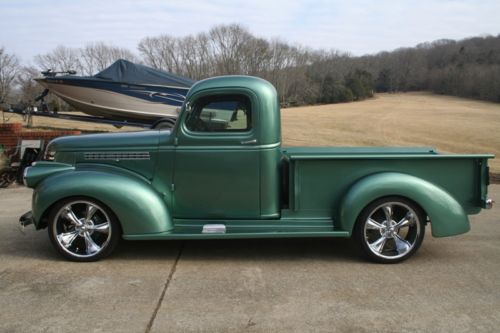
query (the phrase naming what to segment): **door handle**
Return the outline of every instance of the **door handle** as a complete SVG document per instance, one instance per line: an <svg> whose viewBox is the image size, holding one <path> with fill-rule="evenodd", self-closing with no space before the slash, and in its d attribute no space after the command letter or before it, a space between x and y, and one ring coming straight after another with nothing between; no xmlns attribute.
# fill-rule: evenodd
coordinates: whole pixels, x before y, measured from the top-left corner
<svg viewBox="0 0 500 333"><path fill-rule="evenodd" d="M251 139L253 140L241 141L241 144L245 144L243 145L249 144L253 144L257 143L257 139Z"/></svg>

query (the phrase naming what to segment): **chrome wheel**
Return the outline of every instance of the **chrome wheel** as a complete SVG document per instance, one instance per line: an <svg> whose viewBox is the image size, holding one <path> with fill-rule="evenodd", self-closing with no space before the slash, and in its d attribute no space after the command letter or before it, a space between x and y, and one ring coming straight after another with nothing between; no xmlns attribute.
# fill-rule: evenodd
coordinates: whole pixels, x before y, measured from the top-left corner
<svg viewBox="0 0 500 333"><path fill-rule="evenodd" d="M424 232L423 215L420 209L412 203L404 199L389 198L378 200L367 207L358 220L358 237L362 243L364 249L371 258L377 261L387 263L394 262L398 262L407 258L413 254L418 248L423 240Z"/></svg>
<svg viewBox="0 0 500 333"><path fill-rule="evenodd" d="M54 210L55 214L52 215L49 227L49 233L54 244L61 253L70 259L84 261L95 260L104 255L110 244L117 237L114 237L114 227L115 223L111 213L108 213L106 209L99 204L90 200L71 200L60 203Z"/></svg>

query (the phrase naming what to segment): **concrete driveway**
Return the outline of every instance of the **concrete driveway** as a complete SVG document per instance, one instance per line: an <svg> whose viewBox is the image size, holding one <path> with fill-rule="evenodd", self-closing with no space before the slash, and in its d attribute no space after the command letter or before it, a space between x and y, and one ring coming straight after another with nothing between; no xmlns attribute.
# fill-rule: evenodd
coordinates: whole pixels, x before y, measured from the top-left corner
<svg viewBox="0 0 500 333"><path fill-rule="evenodd" d="M472 232L457 237L433 239L428 231L422 247L411 260L397 265L378 265L364 261L353 243L346 239L325 239L123 242L111 257L98 263L80 264L63 261L51 247L46 232L27 228L23 234L17 229L18 216L30 209L31 190L21 187L0 190L0 332L263 332L480 332L498 332L500 327L500 206L472 217ZM500 202L500 185L490 186L491 196Z"/></svg>

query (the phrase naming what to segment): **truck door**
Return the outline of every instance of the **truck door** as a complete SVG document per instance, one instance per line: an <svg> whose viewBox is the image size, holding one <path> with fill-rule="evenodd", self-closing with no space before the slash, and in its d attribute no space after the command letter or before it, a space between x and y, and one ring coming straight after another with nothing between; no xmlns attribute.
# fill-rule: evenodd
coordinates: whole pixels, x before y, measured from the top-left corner
<svg viewBox="0 0 500 333"><path fill-rule="evenodd" d="M241 92L227 94L210 94L192 98L191 103L182 114L177 131L177 145L175 155L173 206L173 214L174 218L235 219L245 219L260 218L260 158L256 127L257 119L256 104L251 95Z"/></svg>

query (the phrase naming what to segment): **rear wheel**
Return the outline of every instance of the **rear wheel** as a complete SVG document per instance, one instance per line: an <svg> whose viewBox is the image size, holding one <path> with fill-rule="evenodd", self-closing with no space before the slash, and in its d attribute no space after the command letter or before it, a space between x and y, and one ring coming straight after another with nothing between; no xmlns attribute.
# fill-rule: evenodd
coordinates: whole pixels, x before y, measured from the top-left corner
<svg viewBox="0 0 500 333"><path fill-rule="evenodd" d="M66 258L73 261L95 261L103 258L111 253L116 246L120 238L121 230L120 226L115 216L111 210L101 203L93 199L87 198L70 198L62 201L55 205L50 213L48 225L49 238L58 252Z"/></svg>
<svg viewBox="0 0 500 333"><path fill-rule="evenodd" d="M398 197L385 197L377 200L368 205L362 212L358 218L354 232L357 240L360 246L365 253L371 260L382 263L396 263L407 259L417 251L423 240L425 232L425 216L422 210L414 203L404 198Z"/></svg>

